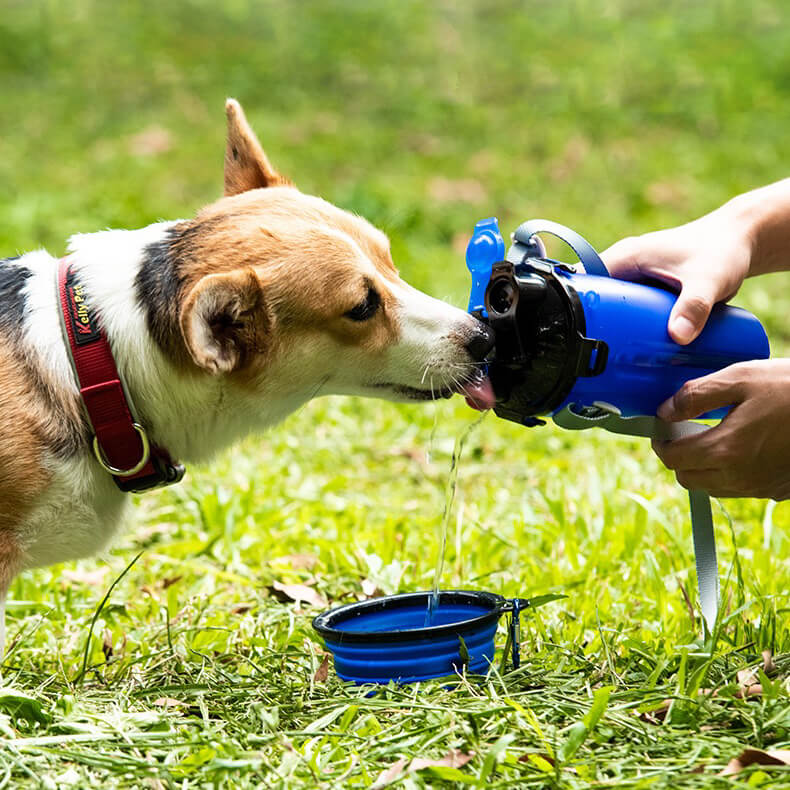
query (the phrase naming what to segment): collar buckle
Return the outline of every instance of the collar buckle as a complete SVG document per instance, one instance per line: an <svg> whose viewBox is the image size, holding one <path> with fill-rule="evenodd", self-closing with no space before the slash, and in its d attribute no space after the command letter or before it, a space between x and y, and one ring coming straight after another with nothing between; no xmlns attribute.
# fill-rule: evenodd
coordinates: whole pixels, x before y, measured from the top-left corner
<svg viewBox="0 0 790 790"><path fill-rule="evenodd" d="M113 466L108 462L100 445L97 436L94 435L92 446L94 454L102 467L113 476L123 478L133 476L142 471L147 464L150 458L150 443L146 432L138 422L131 423L140 438L142 449L141 459L134 465L127 469L121 469Z"/></svg>
<svg viewBox="0 0 790 790"><path fill-rule="evenodd" d="M173 461L167 451L151 442L146 431L137 419L133 404L115 363L109 342L90 305L88 296L67 258L62 258L58 268L58 289L62 325L67 350L84 406L94 432L92 443L93 452L100 466L112 476L119 489L126 492L139 492L179 482L184 476L184 466Z"/></svg>

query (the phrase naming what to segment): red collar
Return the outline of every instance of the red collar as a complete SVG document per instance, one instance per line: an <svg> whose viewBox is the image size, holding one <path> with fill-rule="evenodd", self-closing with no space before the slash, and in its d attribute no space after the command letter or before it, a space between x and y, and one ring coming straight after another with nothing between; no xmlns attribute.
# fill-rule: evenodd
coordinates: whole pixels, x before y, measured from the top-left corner
<svg viewBox="0 0 790 790"><path fill-rule="evenodd" d="M58 283L61 311L61 320L68 342L67 346L85 408L94 431L93 451L101 466L110 473L120 490L138 492L181 481L185 467L173 461L167 451L150 443L147 433L137 418L122 378L117 369L107 337L89 308L84 290L67 258L62 258L59 263Z"/></svg>

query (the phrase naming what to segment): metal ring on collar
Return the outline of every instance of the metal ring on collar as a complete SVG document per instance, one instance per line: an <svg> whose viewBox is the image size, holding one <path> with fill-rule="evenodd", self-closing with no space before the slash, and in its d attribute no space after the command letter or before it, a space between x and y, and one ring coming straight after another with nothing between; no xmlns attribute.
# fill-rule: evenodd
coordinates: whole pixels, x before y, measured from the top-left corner
<svg viewBox="0 0 790 790"><path fill-rule="evenodd" d="M102 467L108 472L114 476L121 477L128 477L136 474L144 468L150 459L150 443L147 434L142 426L137 423L133 423L133 427L137 432L140 438L142 445L142 455L140 460L132 467L125 470L116 468L109 464L98 442L98 438L94 435L93 442L93 450L96 457Z"/></svg>

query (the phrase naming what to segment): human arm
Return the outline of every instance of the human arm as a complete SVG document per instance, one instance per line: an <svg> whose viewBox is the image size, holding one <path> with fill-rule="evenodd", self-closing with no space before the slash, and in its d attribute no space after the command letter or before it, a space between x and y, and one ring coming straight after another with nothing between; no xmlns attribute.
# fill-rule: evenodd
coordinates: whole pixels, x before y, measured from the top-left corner
<svg viewBox="0 0 790 790"><path fill-rule="evenodd" d="M680 344L688 344L701 332L714 304L732 298L746 277L790 269L790 178L737 196L712 212L684 225L621 240L602 253L603 260L613 276L635 280L659 280L681 292L669 318L668 330L673 339Z"/></svg>

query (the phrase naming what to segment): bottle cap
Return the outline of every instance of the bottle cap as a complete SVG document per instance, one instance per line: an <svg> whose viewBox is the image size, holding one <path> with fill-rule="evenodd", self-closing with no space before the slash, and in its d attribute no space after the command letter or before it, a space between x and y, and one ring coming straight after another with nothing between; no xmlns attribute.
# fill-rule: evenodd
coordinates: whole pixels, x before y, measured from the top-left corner
<svg viewBox="0 0 790 790"><path fill-rule="evenodd" d="M479 312L484 316L488 316L484 304L485 291L490 279L492 269L494 264L504 259L505 251L505 245L499 229L497 217L490 217L476 223L474 232L466 250L466 264L472 276L472 283L468 308L468 312Z"/></svg>

